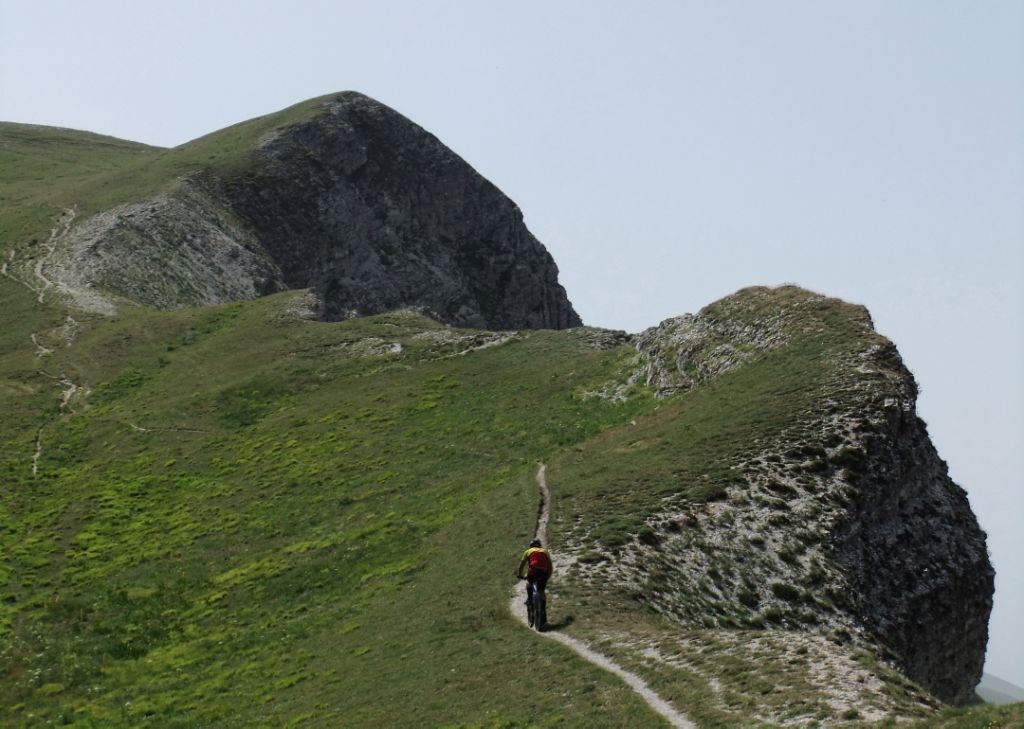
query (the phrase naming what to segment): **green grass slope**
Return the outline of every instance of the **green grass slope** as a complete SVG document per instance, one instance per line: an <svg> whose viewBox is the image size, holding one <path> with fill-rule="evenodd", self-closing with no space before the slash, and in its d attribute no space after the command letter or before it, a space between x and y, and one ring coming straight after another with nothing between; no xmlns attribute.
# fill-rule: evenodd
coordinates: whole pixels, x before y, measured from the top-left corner
<svg viewBox="0 0 1024 729"><path fill-rule="evenodd" d="M44 239L56 211L80 203L79 189L87 185L94 185L113 172L152 158L159 153L159 149L140 144L80 131L11 123L0 123L0 252L5 252L15 245L38 243Z"/></svg>
<svg viewBox="0 0 1024 729"><path fill-rule="evenodd" d="M835 398L843 392L834 363L864 346L861 310L834 300L823 300L805 309L803 329L794 327L788 344L755 357L747 364L663 403L656 412L628 426L607 431L554 457L548 470L553 502L552 543L563 552L575 551L584 563L601 563L636 539L656 549L660 536L644 522L665 509L666 500L695 507L726 499L726 488L744 486L737 465L750 461L782 436L796 443L813 443L823 435L812 427L826 390ZM560 598L573 617L569 632L599 645L686 710L702 727L758 726L778 722L857 722L859 713L831 708L813 677L820 646L803 638L798 613L757 613L744 604L718 600L713 583L736 578L745 568L725 556L702 580L703 589L689 596L691 621L681 625L652 610L653 596L670 587L671 572L658 568L656 555L638 585L622 579L594 584L576 574L558 589ZM731 299L729 316L765 318L807 298L806 292L793 288L774 291L768 309L752 308L753 295L738 294ZM865 652L858 655L866 671L899 689L906 681ZM909 693L906 702L894 702L905 716L927 715L932 709L918 705ZM686 657L682 664L652 660L651 655L671 656L682 653Z"/></svg>
<svg viewBox="0 0 1024 729"><path fill-rule="evenodd" d="M592 395L636 366L630 347L595 348L589 331L521 333L513 337L450 330L409 311L330 325L296 318L302 292L220 307L169 313L134 309L117 318L83 321L68 347L60 311L38 305L30 291L0 279L0 306L16 315L4 333L0 369L2 425L0 544L4 590L0 602L0 724L18 726L49 722L85 726L309 725L396 726L655 726L660 721L618 680L518 626L506 612L516 555L534 526L537 459L550 459L555 521L563 526L585 514L608 549L632 532L674 474L659 448L708 476L690 498L713 499L751 438L777 428L799 382L815 377L813 347L785 366L772 360L671 401L656 402L640 387L619 403ZM610 634L657 641L722 642L721 632L681 631L621 593L591 594L565 583L556 585L551 612L556 623L646 676L653 686L704 726L735 726L736 713L723 713L697 674L653 669ZM756 717L766 700L804 710L818 700L800 665L767 660L747 666L724 645L708 655L741 709ZM972 726L980 711L952 713L935 726ZM766 628L730 632L739 641L786 634ZM640 486L628 495L613 484L627 476ZM42 448L35 477L31 458L40 427ZM61 408L68 381L80 387ZM784 678L791 690L762 692ZM53 352L37 351L30 334Z"/></svg>
<svg viewBox="0 0 1024 729"><path fill-rule="evenodd" d="M618 405L574 394L578 388L614 375L630 352L593 350L583 334L525 333L497 346L458 355L449 331L422 317L402 313L333 325L301 321L282 313L296 293L217 309L170 314L136 310L116 319L85 322L72 345L37 357L28 334L55 344L58 315L32 312L31 293L4 279L0 283L3 311L25 311L0 360L4 418L2 544L4 587L0 628L4 672L0 724L59 721L88 725L276 725L300 719L362 725L553 721L571 705L573 724L620 726L649 718L645 706L614 680L518 628L505 611L517 550L531 531L537 493L532 481L536 459L649 409L646 397ZM538 670L552 676L551 691L538 692L528 677ZM62 378L83 387L61 410ZM37 476L30 471L36 432L43 427Z"/></svg>
<svg viewBox="0 0 1024 729"><path fill-rule="evenodd" d="M567 525L580 520L592 525L589 538L596 549L614 549L642 530L645 519L658 511L665 497L699 504L724 497L726 488L741 483L735 466L753 458L782 435L794 442L809 442L824 435L813 427L822 409L823 397L841 398L848 385L840 380L846 373L834 365L865 347L862 309L830 298L804 305L809 293L794 286L772 290L768 304L748 310L748 302L766 290L754 289L734 295L728 300L729 311L718 314L724 318L758 320L777 316L791 306L802 306L802 332L795 326L787 345L758 355L748 363L675 398L663 401L657 414L632 427L611 431L559 456L552 464L551 477L559 482L560 517ZM712 313L727 306L725 300L708 308ZM828 407L838 411L840 404L833 401Z"/></svg>
<svg viewBox="0 0 1024 729"><path fill-rule="evenodd" d="M228 176L242 171L253 163L255 147L264 136L309 118L334 94L309 100L280 111L233 125L171 149L159 148L82 131L12 123L0 123L0 254L12 248L45 241L55 213L64 208L76 207L80 215L87 216L123 203L138 201L169 188L180 177L209 171Z"/></svg>

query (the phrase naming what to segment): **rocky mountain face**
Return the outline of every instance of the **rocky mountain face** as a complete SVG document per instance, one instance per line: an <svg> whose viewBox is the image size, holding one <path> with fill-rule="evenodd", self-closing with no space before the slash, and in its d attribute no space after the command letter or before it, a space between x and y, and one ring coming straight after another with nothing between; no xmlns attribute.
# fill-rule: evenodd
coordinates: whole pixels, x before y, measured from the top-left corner
<svg viewBox="0 0 1024 729"><path fill-rule="evenodd" d="M704 504L666 498L660 512L648 519L646 532L605 562L576 565L580 578L595 584L619 582L659 612L685 625L778 625L825 634L837 644L868 646L887 656L909 677L946 702L968 702L982 674L994 585L985 539L963 491L949 476L915 410L917 386L892 343L874 332L867 310L790 287L778 290L747 289L696 314L670 319L636 337L645 364L640 376L662 396L699 387L761 358L805 346L809 339L825 336L844 340L830 349L820 367L830 375L822 382L808 382L814 405L768 440L753 444L754 456L733 465L734 482L719 499ZM576 535L578 554L586 552L586 538Z"/></svg>
<svg viewBox="0 0 1024 729"><path fill-rule="evenodd" d="M913 398L905 398L873 410L866 420L855 421L860 428L853 439L864 455L862 472L850 478L856 489L847 510L833 530L832 555L844 569L846 578L854 588L850 611L862 618L868 630L896 655L907 674L947 702L964 703L971 699L983 668L995 575L988 558L985 540L963 490L948 477L947 468L930 441L923 421L915 415Z"/></svg>
<svg viewBox="0 0 1024 729"><path fill-rule="evenodd" d="M331 321L417 305L450 324L492 329L567 328L581 323L559 282L555 261L525 226L519 207L433 136L388 107L350 91L328 98L309 119L277 128L259 140L245 164L229 174L208 169L189 174L156 197L107 210L73 227L54 260L66 277L81 286L94 286L151 306L171 308L250 298L286 288L311 288L318 294L320 316Z"/></svg>

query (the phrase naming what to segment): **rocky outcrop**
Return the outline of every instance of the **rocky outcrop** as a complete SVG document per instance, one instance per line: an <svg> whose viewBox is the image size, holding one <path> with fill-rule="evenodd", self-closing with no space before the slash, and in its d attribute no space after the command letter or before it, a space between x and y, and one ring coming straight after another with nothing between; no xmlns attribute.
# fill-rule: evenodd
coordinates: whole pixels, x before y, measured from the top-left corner
<svg viewBox="0 0 1024 729"><path fill-rule="evenodd" d="M661 397L691 389L719 375L737 368L757 354L783 345L788 341L782 309L764 312L763 316L752 319L749 315L752 311L779 301L778 294L762 287L752 287L707 308L697 315L689 314L670 318L636 336L636 347L647 359L645 382ZM795 305L825 298L811 295Z"/></svg>
<svg viewBox="0 0 1024 729"><path fill-rule="evenodd" d="M567 328L581 323L558 280L558 269L547 251L525 226L519 207L433 136L388 107L360 94L348 92L323 100L304 120L283 125L258 140L241 165L196 170L160 196L103 212L72 232L71 254L90 283L148 305L167 308L254 297L283 288L312 288L318 296L320 317L334 320L411 306L423 308L449 324L490 329Z"/></svg>
<svg viewBox="0 0 1024 729"><path fill-rule="evenodd" d="M279 269L253 233L215 201L187 181L181 181L172 190L142 202L125 204L93 216L71 230L64 245L56 253L50 267L60 281L77 289L93 287L151 307L167 309L214 304L252 298L285 289Z"/></svg>
<svg viewBox="0 0 1024 729"><path fill-rule="evenodd" d="M931 443L924 424L915 414L913 398L886 402L862 426L860 468L847 476L855 487L848 507L833 531L833 552L853 588L851 609L864 618L865 625L898 659L908 675L947 702L960 703L971 700L982 673L995 575L989 561L984 533L980 529L963 490L949 478L946 466Z"/></svg>
<svg viewBox="0 0 1024 729"><path fill-rule="evenodd" d="M254 231L281 269L285 281L292 287L311 287L320 293L324 316L331 320L413 305L424 306L449 323L490 329L564 328L581 324L557 279L557 268L548 253L526 228L518 207L437 139L390 108L359 94L345 93L325 103L321 114L263 141L258 152L262 160L253 173L231 181L223 193Z"/></svg>
<svg viewBox="0 0 1024 729"><path fill-rule="evenodd" d="M709 627L777 627L825 634L838 643L854 643L888 656L905 674L947 703L970 701L984 662L994 577L982 532L962 489L951 480L915 411L917 386L892 343L874 332L867 310L793 287L746 289L694 315L668 320L636 337L645 368L639 376L663 396L693 389L769 357L774 368L813 367L791 411L772 411L780 426L770 437L748 445L745 459L729 464L731 486L707 504L668 497L639 534L607 560L587 564L586 554L596 551L584 534L575 536L582 578L592 584L619 584L658 611L682 624Z"/></svg>

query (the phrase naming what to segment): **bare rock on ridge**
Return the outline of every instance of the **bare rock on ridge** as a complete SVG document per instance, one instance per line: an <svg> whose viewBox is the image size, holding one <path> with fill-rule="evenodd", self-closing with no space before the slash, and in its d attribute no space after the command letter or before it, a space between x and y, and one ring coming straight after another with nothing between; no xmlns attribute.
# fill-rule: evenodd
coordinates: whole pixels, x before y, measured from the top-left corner
<svg viewBox="0 0 1024 729"><path fill-rule="evenodd" d="M157 308L174 308L253 298L283 289L310 288L317 293L321 318L335 320L416 306L451 324L491 329L566 328L582 324L558 281L558 270L551 256L525 226L519 207L432 135L388 107L356 92L345 92L314 102L313 111L298 122L283 123L257 140L230 165L194 169L151 198L106 210L72 227L58 258L65 278Z"/></svg>
<svg viewBox="0 0 1024 729"><path fill-rule="evenodd" d="M638 575L634 589L657 610L687 625L707 620L705 577L724 563L744 566L745 581L717 580L715 590L723 596L717 610L734 622L756 624L766 614L777 614L785 627L818 630L836 635L862 635L891 655L905 674L948 703L970 702L984 665L995 576L987 554L986 540L963 489L953 482L916 411L917 385L892 342L875 332L867 309L791 287L746 289L709 306L697 314L670 319L636 336L637 347L646 363L646 381L662 396L694 389L793 348L807 348L812 341L832 341L814 365L823 376L804 385L817 402L786 429L752 447L752 457L732 466L735 482L722 502L696 506L666 502L666 511L647 520L657 551L637 540L612 559L591 570L598 582L622 580L624 575ZM660 571L673 590L657 590L642 583L646 571ZM768 585L796 585L807 598L795 609L791 594L773 592Z"/></svg>
<svg viewBox="0 0 1024 729"><path fill-rule="evenodd" d="M311 287L319 293L323 318L339 319L413 305L425 307L452 324L493 329L532 328L565 328L581 324L557 278L557 268L551 256L524 225L520 208L432 135L388 107L358 93L344 92L323 103L323 111L307 121L270 136L259 146L260 161L251 172L225 184L220 192L257 235L291 287Z"/></svg>

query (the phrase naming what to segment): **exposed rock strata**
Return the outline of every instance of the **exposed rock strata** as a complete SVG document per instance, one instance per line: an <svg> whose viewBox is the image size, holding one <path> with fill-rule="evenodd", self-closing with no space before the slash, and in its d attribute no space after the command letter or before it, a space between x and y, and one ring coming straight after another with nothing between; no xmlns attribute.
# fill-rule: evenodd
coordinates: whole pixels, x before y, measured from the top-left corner
<svg viewBox="0 0 1024 729"><path fill-rule="evenodd" d="M947 468L930 441L924 423L915 415L913 398L889 402L872 412L860 435L864 456L864 471L853 480L857 487L843 518L833 532L833 554L845 570L857 601L850 608L864 617L867 627L898 657L907 674L949 703L969 702L981 677L992 602L994 573L988 558L985 536L980 529L963 490L948 477Z"/></svg>

